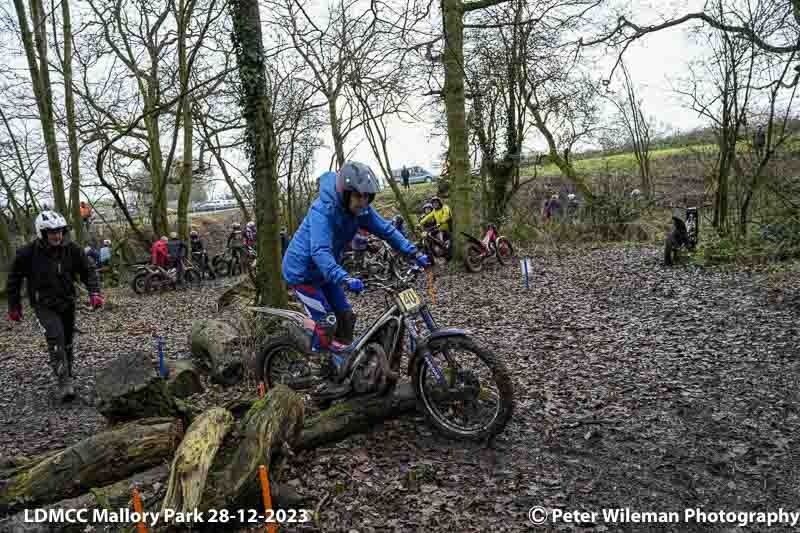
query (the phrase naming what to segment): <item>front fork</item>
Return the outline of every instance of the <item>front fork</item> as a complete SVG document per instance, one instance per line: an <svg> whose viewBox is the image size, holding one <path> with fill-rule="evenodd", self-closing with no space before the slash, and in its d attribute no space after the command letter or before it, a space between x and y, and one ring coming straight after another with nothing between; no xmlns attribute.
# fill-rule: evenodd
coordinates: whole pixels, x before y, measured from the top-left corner
<svg viewBox="0 0 800 533"><path fill-rule="evenodd" d="M446 377L434 360L430 349L426 346L422 352L422 356L434 375L439 385L447 387L449 385ZM417 349L417 339L419 335L415 323L409 317L405 317L404 320L409 336L409 348L412 353L416 353ZM437 327L428 309L424 308L421 312L422 318L430 332L436 331ZM448 361L453 364L446 350L443 353Z"/></svg>

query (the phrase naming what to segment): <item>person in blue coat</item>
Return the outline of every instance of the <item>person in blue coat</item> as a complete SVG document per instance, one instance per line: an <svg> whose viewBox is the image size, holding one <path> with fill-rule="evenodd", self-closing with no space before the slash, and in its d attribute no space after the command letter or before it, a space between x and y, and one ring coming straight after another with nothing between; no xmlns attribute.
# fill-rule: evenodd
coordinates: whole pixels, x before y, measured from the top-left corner
<svg viewBox="0 0 800 533"><path fill-rule="evenodd" d="M386 241L395 249L407 256L413 256L420 266L428 265L428 257L418 253L417 248L399 232L370 205L378 191L378 180L371 168L363 163L347 161L337 172L326 172L320 176L320 195L313 203L300 226L292 237L282 263L282 273L289 287L293 289L313 320L319 320L332 311L336 316L335 340L347 344L352 343L356 319L342 286L355 293L365 289L362 280L352 276L337 262L346 246L360 229L365 229L370 233Z"/></svg>

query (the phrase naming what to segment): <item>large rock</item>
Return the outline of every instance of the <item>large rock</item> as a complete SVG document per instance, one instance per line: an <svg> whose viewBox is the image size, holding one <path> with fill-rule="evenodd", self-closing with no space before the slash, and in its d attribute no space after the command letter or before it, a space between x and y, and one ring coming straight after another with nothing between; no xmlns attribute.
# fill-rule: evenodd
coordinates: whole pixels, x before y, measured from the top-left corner
<svg viewBox="0 0 800 533"><path fill-rule="evenodd" d="M144 351L121 355L96 375L97 410L112 423L141 418L165 416L181 416L181 412L168 388L167 381L160 377Z"/></svg>
<svg viewBox="0 0 800 533"><path fill-rule="evenodd" d="M175 398L184 399L196 393L202 393L204 389L200 375L194 364L188 360L165 360L165 365L168 371L167 382L168 390Z"/></svg>
<svg viewBox="0 0 800 533"><path fill-rule="evenodd" d="M238 350L239 344L239 337L237 331L230 325L221 321L208 319L193 322L189 340L190 348L194 361L198 367L210 373L212 381L227 386L238 383L243 377L243 365L241 356Z"/></svg>

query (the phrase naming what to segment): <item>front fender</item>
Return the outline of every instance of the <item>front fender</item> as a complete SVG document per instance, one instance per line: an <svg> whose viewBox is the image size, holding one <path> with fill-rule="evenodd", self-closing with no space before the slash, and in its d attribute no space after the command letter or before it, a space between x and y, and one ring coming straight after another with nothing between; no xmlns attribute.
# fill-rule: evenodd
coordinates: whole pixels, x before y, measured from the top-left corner
<svg viewBox="0 0 800 533"><path fill-rule="evenodd" d="M469 333L468 331L457 328L443 328L437 330L418 342L415 353L410 359L407 371L408 375L412 375L418 361L422 360L429 344L433 341L438 339L450 337L466 337Z"/></svg>
<svg viewBox="0 0 800 533"><path fill-rule="evenodd" d="M482 248L483 248L483 243L475 237L464 232L459 232L470 242L476 244Z"/></svg>

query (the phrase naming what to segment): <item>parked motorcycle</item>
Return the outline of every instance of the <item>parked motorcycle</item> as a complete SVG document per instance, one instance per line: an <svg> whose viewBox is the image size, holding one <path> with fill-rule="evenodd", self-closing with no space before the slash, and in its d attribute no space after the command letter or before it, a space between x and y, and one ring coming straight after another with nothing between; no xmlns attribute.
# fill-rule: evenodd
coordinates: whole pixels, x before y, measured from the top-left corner
<svg viewBox="0 0 800 533"><path fill-rule="evenodd" d="M319 393L325 393L319 386L325 378L346 386L339 400L355 396L386 396L392 394L401 376L401 361L405 347L411 355L406 373L411 376L413 390L420 409L435 428L450 438L480 440L492 437L503 431L512 415L514 402L513 386L505 365L489 350L481 346L464 330L440 327L435 323L427 304L411 285L421 269L413 265L404 277L390 283L368 282L368 288L385 291L386 311L364 333L349 346L331 340L336 326L336 316L330 312L319 323L296 311L263 307L252 309L257 312L286 319L290 332L273 340L259 352L256 362L257 379L272 387L280 383L308 394L316 403L326 406L331 399L320 400Z"/></svg>
<svg viewBox="0 0 800 533"><path fill-rule="evenodd" d="M169 288L174 289L178 287L177 268L173 267L166 269L156 266L155 271L149 274L145 279L145 292L150 293L164 290ZM202 281L201 274L188 261L184 261L183 280L183 284L195 288L200 286Z"/></svg>
<svg viewBox="0 0 800 533"><path fill-rule="evenodd" d="M672 230L665 240L664 257L664 263L667 267L672 265L676 262L679 251L694 251L699 239L699 208L695 207L677 208L673 207L672 221L673 225ZM676 215L675 211L680 211L680 214Z"/></svg>
<svg viewBox="0 0 800 533"><path fill-rule="evenodd" d="M147 276L157 271L159 268L148 262L137 263L129 266L133 269L133 274L131 280L131 288L135 293L140 295L146 293L146 280Z"/></svg>
<svg viewBox="0 0 800 533"><path fill-rule="evenodd" d="M514 251L512 244L506 237L499 235L497 228L495 224L490 223L487 228L487 231L482 241L466 233L461 232L467 240L464 252L464 259L467 270L471 272L478 272L482 270L484 261L490 258L496 258L500 264L505 265L509 263L513 257Z"/></svg>

